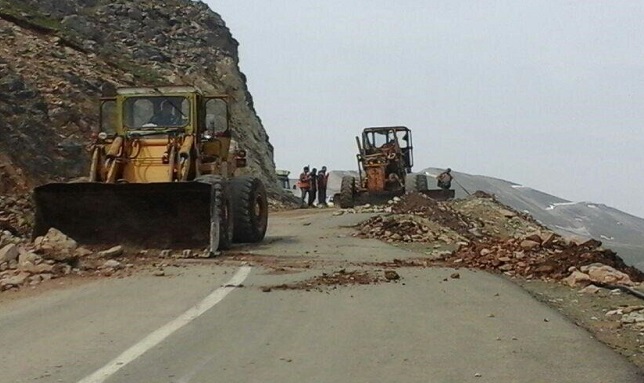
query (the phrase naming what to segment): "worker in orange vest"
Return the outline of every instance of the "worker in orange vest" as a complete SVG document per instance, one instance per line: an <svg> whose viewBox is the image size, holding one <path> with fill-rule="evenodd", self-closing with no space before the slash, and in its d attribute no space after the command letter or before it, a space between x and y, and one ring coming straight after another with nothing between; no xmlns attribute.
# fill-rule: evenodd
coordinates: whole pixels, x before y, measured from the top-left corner
<svg viewBox="0 0 644 383"><path fill-rule="evenodd" d="M308 166L305 166L302 173L300 174L299 179L297 185L300 189L301 193L301 206L304 207L308 206L306 198L310 194L311 178Z"/></svg>

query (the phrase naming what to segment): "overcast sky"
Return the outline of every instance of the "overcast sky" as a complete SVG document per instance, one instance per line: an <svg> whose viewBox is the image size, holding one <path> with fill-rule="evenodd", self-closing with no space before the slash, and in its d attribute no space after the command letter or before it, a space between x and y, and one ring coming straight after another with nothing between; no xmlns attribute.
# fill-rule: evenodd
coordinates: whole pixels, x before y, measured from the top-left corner
<svg viewBox="0 0 644 383"><path fill-rule="evenodd" d="M240 44L240 66L244 72L258 112L274 146L277 167L297 172L306 164L319 168L324 163L331 169L356 169L354 136L367 126L405 125L413 130L416 170L431 166L501 178L575 201L601 202L644 218L644 2L612 0L546 1L316 0L206 0L222 16Z"/></svg>

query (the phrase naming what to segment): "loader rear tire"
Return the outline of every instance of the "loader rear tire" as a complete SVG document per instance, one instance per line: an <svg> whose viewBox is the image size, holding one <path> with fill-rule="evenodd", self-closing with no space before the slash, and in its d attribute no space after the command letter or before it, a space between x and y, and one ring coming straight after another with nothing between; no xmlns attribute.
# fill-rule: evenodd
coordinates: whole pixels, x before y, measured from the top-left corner
<svg viewBox="0 0 644 383"><path fill-rule="evenodd" d="M339 204L341 208L350 208L354 207L355 203L354 197L355 193L355 177L347 176L343 176L341 183L341 187L339 195Z"/></svg>
<svg viewBox="0 0 644 383"><path fill-rule="evenodd" d="M261 180L255 177L249 176L242 176L231 179L234 225L234 230L233 241L240 243L255 243L263 240L267 229L268 217L268 204L266 190Z"/></svg>
<svg viewBox="0 0 644 383"><path fill-rule="evenodd" d="M218 250L225 250L229 249L232 243L234 226L230 186L221 176L215 175L204 175L197 178L196 181L206 183L212 185L211 208L211 221L209 247L209 256L215 256ZM214 219L218 216L218 222Z"/></svg>
<svg viewBox="0 0 644 383"><path fill-rule="evenodd" d="M416 192L420 192L428 190L428 185L427 176L423 174L407 174L405 180L405 191L407 194Z"/></svg>

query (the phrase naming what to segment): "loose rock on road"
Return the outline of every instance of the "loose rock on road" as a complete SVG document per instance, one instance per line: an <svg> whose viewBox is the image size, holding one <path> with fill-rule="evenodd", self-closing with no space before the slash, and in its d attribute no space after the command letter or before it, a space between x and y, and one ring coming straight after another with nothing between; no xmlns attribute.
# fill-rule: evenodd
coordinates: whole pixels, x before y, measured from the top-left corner
<svg viewBox="0 0 644 383"><path fill-rule="evenodd" d="M133 360L104 378L106 382L297 382L308 381L333 382L591 382L642 382L639 371L617 354L507 280L484 272L467 271L444 268L405 267L404 261L422 256L375 240L355 238L350 227L369 217L362 214L335 216L328 210L287 211L272 216L266 242L213 261L196 261L187 267L165 269L165 276L139 275L122 279L101 280L0 304L0 348L7 351L0 356L3 382L78 382L103 368L122 353L193 308L198 303L229 282L242 263L252 267L250 274L216 305L181 326Z"/></svg>

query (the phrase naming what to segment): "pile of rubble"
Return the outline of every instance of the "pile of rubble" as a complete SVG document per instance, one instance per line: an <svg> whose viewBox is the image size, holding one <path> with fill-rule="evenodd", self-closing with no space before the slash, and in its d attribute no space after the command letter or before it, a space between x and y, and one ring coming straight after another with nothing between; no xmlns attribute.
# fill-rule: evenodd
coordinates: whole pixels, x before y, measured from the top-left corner
<svg viewBox="0 0 644 383"><path fill-rule="evenodd" d="M400 201L393 205L392 212L398 214L411 214L428 219L452 230L463 234L467 234L469 229L478 226L472 217L465 217L457 211L451 208L448 203L436 201L422 194L415 193L406 195Z"/></svg>
<svg viewBox="0 0 644 383"><path fill-rule="evenodd" d="M449 244L465 240L459 234L452 231L448 228L440 226L420 217L410 215L405 216L377 216L370 219L362 224L359 231L355 236L380 239L390 243L395 242L433 242L438 241Z"/></svg>
<svg viewBox="0 0 644 383"><path fill-rule="evenodd" d="M387 205L374 205L368 204L356 206L357 207L338 210L333 214L337 216L347 214L372 213L391 213L393 208L390 206L402 200L398 197L393 198L395 199L389 201Z"/></svg>
<svg viewBox="0 0 644 383"><path fill-rule="evenodd" d="M33 206L31 198L25 195L0 195L0 232L7 232L12 236L19 238L23 238L29 236L33 222ZM0 245L4 242L0 236L0 238Z"/></svg>
<svg viewBox="0 0 644 383"><path fill-rule="evenodd" d="M368 271L358 270L347 271L345 268L331 273L325 273L306 280L291 284L285 284L269 287L263 287L261 291L268 292L275 290L303 290L308 291L315 290L319 291L331 287L335 289L339 286L362 285L366 285L387 282L394 282L400 279L399 274L393 270L385 270L382 275Z"/></svg>
<svg viewBox="0 0 644 383"><path fill-rule="evenodd" d="M26 286L33 286L45 281L69 275L77 275L82 276L95 275L110 276L116 274L125 275L134 264L125 264L115 259L123 254L123 249L120 245L101 252L95 252L79 245L75 241L56 229L50 229L46 235L39 237L32 243L21 239L2 243L0 250L0 291L16 289Z"/></svg>
<svg viewBox="0 0 644 383"><path fill-rule="evenodd" d="M640 305L638 306L631 306L621 307L617 309L606 312L607 319L618 320L623 325L629 325L637 327L640 331L644 330L644 306Z"/></svg>
<svg viewBox="0 0 644 383"><path fill-rule="evenodd" d="M453 267L468 267L501 272L510 276L520 276L524 278L563 281L572 286L592 284L614 284L629 285L644 281L644 274L637 269L628 266L612 251L601 247L601 242L594 240L577 241L566 239L543 227L528 215L517 212L497 202L493 197L483 193L475 193L469 199L438 202L420 194L408 194L386 206L392 213L373 217L362 224L355 236L380 239L389 242L420 243L450 245L452 251L442 252L441 263Z"/></svg>
<svg viewBox="0 0 644 383"><path fill-rule="evenodd" d="M520 238L504 240L489 237L462 247L443 260L450 266L464 266L487 270L498 270L509 276L521 276L528 279L537 278L547 280L563 280L576 275L577 282L567 282L573 286L584 280L589 282L629 284L644 281L644 274L638 270L625 264L613 251L601 248L601 242L594 240L590 240L580 243L573 241L567 240L552 232L544 231ZM583 273L590 270L590 274L595 275L595 279ZM582 267L582 271L576 269Z"/></svg>

